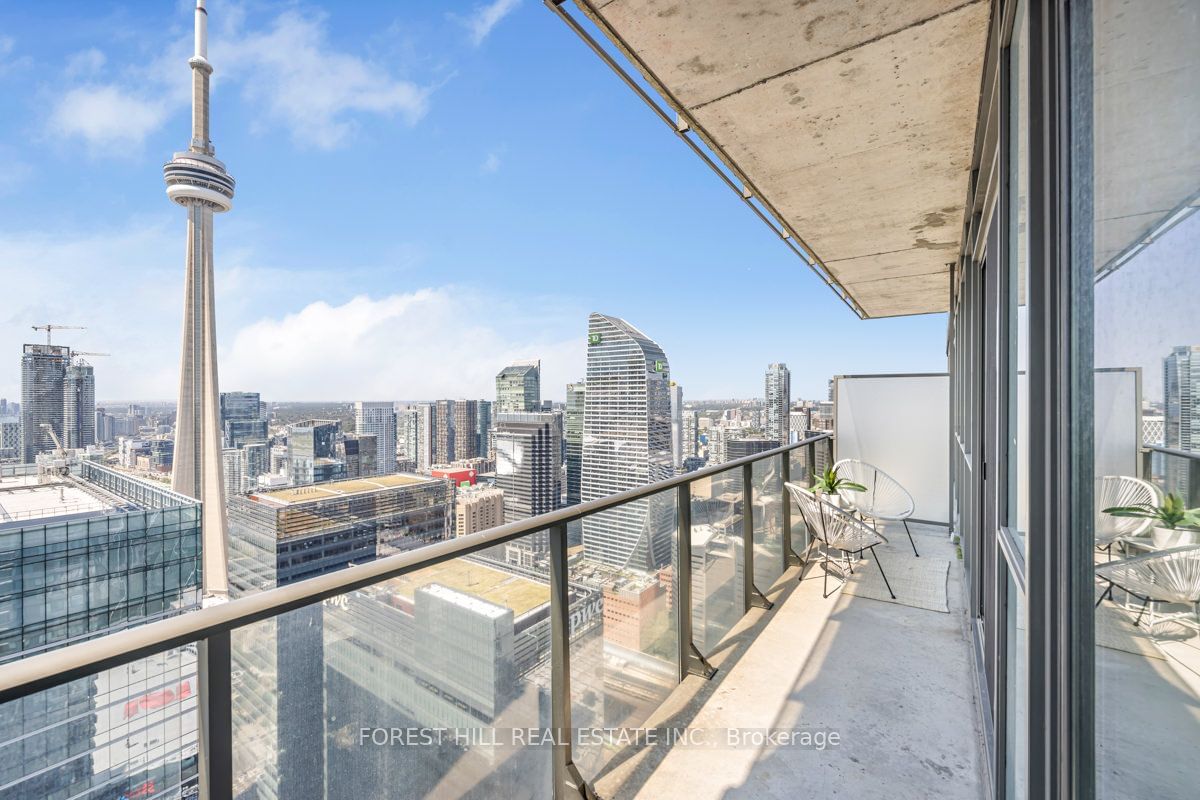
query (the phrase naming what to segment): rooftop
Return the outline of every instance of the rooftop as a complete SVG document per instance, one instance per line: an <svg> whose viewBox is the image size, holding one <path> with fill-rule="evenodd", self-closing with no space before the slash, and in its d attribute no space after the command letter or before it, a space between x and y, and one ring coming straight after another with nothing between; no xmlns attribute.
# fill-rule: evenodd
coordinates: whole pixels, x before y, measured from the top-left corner
<svg viewBox="0 0 1200 800"><path fill-rule="evenodd" d="M290 505L318 500L362 494L430 481L430 478L411 474L398 473L367 478L357 478L310 485L254 492L252 496L260 501L266 501L281 505Z"/></svg>
<svg viewBox="0 0 1200 800"><path fill-rule="evenodd" d="M456 559L422 569L411 574L389 580L379 585L381 590L395 595L409 602L413 602L416 589L435 584L512 610L517 618L549 602L549 586L512 573L499 570L473 560Z"/></svg>
<svg viewBox="0 0 1200 800"><path fill-rule="evenodd" d="M117 508L119 501L92 487L90 491L81 487L80 482L68 479L58 478L49 483L40 483L38 475L0 476L0 523L29 523L60 516L77 514L106 512Z"/></svg>

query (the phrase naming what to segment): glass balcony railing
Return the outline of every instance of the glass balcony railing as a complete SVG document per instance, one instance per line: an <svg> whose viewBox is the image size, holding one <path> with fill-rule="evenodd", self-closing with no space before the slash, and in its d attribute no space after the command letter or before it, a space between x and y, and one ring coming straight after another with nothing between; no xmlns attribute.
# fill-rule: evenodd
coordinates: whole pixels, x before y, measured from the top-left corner
<svg viewBox="0 0 1200 800"><path fill-rule="evenodd" d="M598 500L399 554L55 650L0 666L0 722L36 718L70 724L25 731L20 724L0 724L0 799L43 796L45 786L71 786L70 796L155 796L160 786L180 786L185 797L356 798L373 796L558 797L588 795L587 785L613 767L627 742L571 732L631 729L646 724L686 675L713 675L706 658L752 606L771 607L765 595L803 548L804 528L784 494L786 480L807 480L815 465L832 462L832 435L821 436ZM628 560L614 564L585 557L592 536L630 543ZM105 785L105 755L115 762L154 765L121 786ZM500 545L517 545L538 554L522 566L500 566L488 556ZM167 765L153 749L184 754ZM87 741L86 749L71 753L71 741ZM134 740L148 752L124 752Z"/></svg>

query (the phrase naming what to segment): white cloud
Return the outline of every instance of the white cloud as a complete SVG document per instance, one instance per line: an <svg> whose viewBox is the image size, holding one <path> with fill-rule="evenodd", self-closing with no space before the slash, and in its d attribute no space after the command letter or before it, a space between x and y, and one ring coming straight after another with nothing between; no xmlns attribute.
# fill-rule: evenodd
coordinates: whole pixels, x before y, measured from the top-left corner
<svg viewBox="0 0 1200 800"><path fill-rule="evenodd" d="M330 47L322 21L307 18L289 10L278 16L268 30L212 42L212 60L244 81L244 94L264 111L267 121L286 125L297 145L328 149L342 145L356 128L355 113L400 117L411 126L427 114L430 89L392 75L388 67Z"/></svg>
<svg viewBox="0 0 1200 800"><path fill-rule="evenodd" d="M93 147L117 145L141 145L147 136L161 126L169 114L169 109L164 102L137 96L116 84L90 84L70 89L56 105L50 116L49 125L52 132L64 138L81 138Z"/></svg>
<svg viewBox="0 0 1200 800"><path fill-rule="evenodd" d="M33 170L31 165L14 157L4 148L0 148L0 196L12 193L32 174Z"/></svg>
<svg viewBox="0 0 1200 800"><path fill-rule="evenodd" d="M12 56L15 50L16 41L12 36L0 35L0 77L8 72L27 67L32 66L32 59L28 56L21 56L14 58Z"/></svg>
<svg viewBox="0 0 1200 800"><path fill-rule="evenodd" d="M484 161L480 167L480 171L485 174L489 174L497 172L501 165L501 159L497 152L493 151L488 153Z"/></svg>
<svg viewBox="0 0 1200 800"><path fill-rule="evenodd" d="M299 147L330 149L346 143L356 129L361 114L399 118L412 126L427 113L432 89L394 75L390 66L335 48L328 40L323 17L307 17L290 10L277 15L264 29L244 29L244 16L238 12L226 16L220 34L210 38L209 58L215 66L214 89L225 81L240 85L244 95L258 115L257 125L264 130L276 125L286 128ZM186 63L191 51L191 34L173 41L161 55L148 63L113 71L121 79L105 83L87 82L70 86L52 107L48 128L62 138L79 138L94 146L118 144L139 145L173 114L184 111L190 102L190 78ZM73 55L66 66L66 77L86 79L107 64L105 54L93 49ZM4 39L0 39L0 65L5 54Z"/></svg>
<svg viewBox="0 0 1200 800"><path fill-rule="evenodd" d="M499 22L512 11L516 8L521 0L493 0L493 2L475 8L469 16L454 18L467 28L472 44L478 46L484 41Z"/></svg>
<svg viewBox="0 0 1200 800"><path fill-rule="evenodd" d="M263 319L239 329L221 363L223 385L252 388L272 397L292 399L426 399L492 396L496 371L514 359L542 358L546 397L562 396L556 389L583 373L585 358L582 315L577 337L546 330L522 331L523 320L503 303L459 287L450 286L372 298L364 294L338 306L316 301L295 313Z"/></svg>
<svg viewBox="0 0 1200 800"><path fill-rule="evenodd" d="M107 59L103 52L95 48L89 49L76 53L69 58L66 66L65 73L68 77L89 77L100 71L105 64Z"/></svg>
<svg viewBox="0 0 1200 800"><path fill-rule="evenodd" d="M564 384L584 373L586 313L557 298L522 297L520 303L457 285L398 293L314 302L338 285L362 285L379 278L379 270L353 269L302 270L260 265L258 255L229 243L220 249L216 280L221 387L259 391L269 398L285 400L356 399L436 399L442 397L492 397L495 373L509 360L542 358L546 398L562 398ZM177 390L183 281L184 217L168 209L116 229L70 234L0 230L0 274L4 275L5 303L0 304L0 353L17 354L23 342L38 341L29 326L48 322L87 326L87 331L65 331L54 338L82 349L112 353L96 361L99 400L170 400ZM19 373L0 369L0 398L19 395Z"/></svg>

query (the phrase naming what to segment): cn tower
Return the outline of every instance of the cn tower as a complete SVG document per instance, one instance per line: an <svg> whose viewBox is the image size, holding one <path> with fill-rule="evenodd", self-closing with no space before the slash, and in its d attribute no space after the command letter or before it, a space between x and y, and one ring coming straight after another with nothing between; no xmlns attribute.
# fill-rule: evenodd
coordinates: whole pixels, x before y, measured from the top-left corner
<svg viewBox="0 0 1200 800"><path fill-rule="evenodd" d="M222 471L213 266L213 214L231 209L235 182L217 158L209 133L209 101L211 66L207 59L207 13L204 0L195 0L194 55L187 61L192 71L192 135L188 150L178 153L163 167L168 197L187 209L186 270L179 397L176 418L172 487L175 491L202 501L202 588L205 598L227 597L227 528Z"/></svg>

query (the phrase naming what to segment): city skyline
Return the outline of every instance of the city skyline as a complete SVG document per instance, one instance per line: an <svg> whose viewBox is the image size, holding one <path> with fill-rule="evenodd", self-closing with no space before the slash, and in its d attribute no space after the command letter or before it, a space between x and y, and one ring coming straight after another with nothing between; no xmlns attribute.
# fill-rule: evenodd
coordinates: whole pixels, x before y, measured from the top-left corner
<svg viewBox="0 0 1200 800"><path fill-rule="evenodd" d="M519 2L477 42L465 21L482 17L474 2L401 10L380 4L242 8L214 0L214 142L239 179L238 212L223 219L215 258L221 387L300 401L336 400L303 363L332 356L347 361L345 398L488 397L499 365L540 357L546 398L558 401L584 368L587 313L599 310L655 328L691 398L755 396L767 362L792 363L797 392L816 397L830 373L944 369L945 316L876 321L863 327L784 246L759 236L761 223L742 210L668 138L627 134L657 123L562 31L540 3ZM0 322L0 352L18 350L30 325L49 319L90 326L62 344L113 353L97 373L97 398L154 401L174 396L177 344L157 331L179 331L178 215L162 204L158 170L179 142L189 100L177 72L191 51L190 9L166 3L133 15L80 5L86 25L15 6L0 10L0 199L8 212L0 227L0 264L20 301ZM768 316L725 306L720 288L731 280L751 286L789 286L809 322L840 342L838 354L817 352L799 328L792 340L780 339ZM308 109L288 103L303 82L319 81L337 100ZM84 320L60 286L86 284L94 301ZM652 263L672 295L632 291ZM745 337L697 324L717 308ZM105 187L105 204L60 189L65 183ZM626 186L651 171L663 177L630 198ZM17 397L18 375L2 370L0 396ZM546 143L538 133L552 123L563 137ZM562 64L562 76L545 74L546 59ZM554 225L546 225L547 198L554 198ZM535 58L523 44L533 37L541 43ZM604 232L618 226L630 234L617 240ZM482 113L491 122L482 134L474 123ZM397 329L412 346L395 348Z"/></svg>

